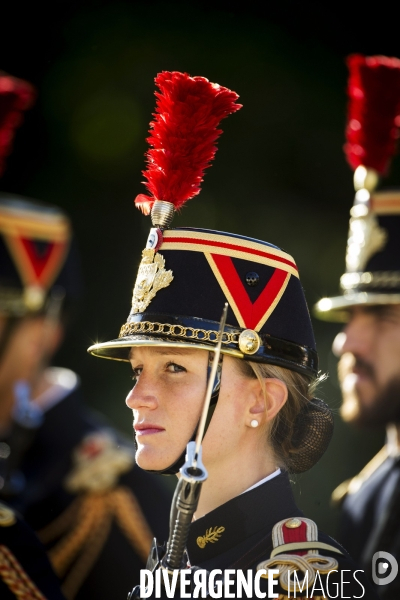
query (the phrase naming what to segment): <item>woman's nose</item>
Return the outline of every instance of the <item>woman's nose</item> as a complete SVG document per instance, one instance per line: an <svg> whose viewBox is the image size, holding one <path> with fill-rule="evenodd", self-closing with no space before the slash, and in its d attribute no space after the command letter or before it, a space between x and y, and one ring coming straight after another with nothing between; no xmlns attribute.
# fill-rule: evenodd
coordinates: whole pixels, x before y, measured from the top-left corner
<svg viewBox="0 0 400 600"><path fill-rule="evenodd" d="M154 388L150 383L149 378L141 374L138 378L135 384L126 397L126 404L130 409L135 410L145 407L153 410L157 405L157 397Z"/></svg>

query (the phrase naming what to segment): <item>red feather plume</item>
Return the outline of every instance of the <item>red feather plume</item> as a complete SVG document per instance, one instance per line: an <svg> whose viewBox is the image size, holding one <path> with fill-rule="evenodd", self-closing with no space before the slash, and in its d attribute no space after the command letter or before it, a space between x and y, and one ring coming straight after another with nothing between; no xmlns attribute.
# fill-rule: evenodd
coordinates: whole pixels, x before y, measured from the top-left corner
<svg viewBox="0 0 400 600"><path fill-rule="evenodd" d="M374 169L381 174L386 174L392 157L396 151L396 145L400 123L400 59L381 56L366 57L356 54L348 57L347 62L349 70L348 94L349 98L348 111L348 122L346 130L347 143L344 148L347 160L354 170L361 165Z"/></svg>
<svg viewBox="0 0 400 600"><path fill-rule="evenodd" d="M22 123L22 112L30 107L33 102L36 95L33 87L25 81L11 76L5 73L0 71L0 174L1 176L5 168L5 159L10 153L15 130Z"/></svg>
<svg viewBox="0 0 400 600"><path fill-rule="evenodd" d="M140 194L135 198L135 205L148 215L155 200L161 200L172 202L177 210L187 201L199 193L205 169L209 167L217 149L216 142L222 131L218 126L221 120L242 107L235 103L239 95L224 87L211 83L203 77L191 77L185 73L164 71L158 74L155 82L160 91L155 93L157 99L154 119L150 125L150 136L147 140L151 147L146 154L148 168L143 173L147 181L145 184L152 197Z"/></svg>

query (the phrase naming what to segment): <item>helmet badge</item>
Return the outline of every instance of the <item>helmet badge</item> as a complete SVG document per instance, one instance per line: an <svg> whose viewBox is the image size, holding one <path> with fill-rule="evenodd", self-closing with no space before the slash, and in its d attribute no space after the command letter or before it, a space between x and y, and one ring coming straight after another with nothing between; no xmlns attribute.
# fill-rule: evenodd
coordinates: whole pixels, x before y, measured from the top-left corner
<svg viewBox="0 0 400 600"><path fill-rule="evenodd" d="M133 292L132 305L132 313L142 313L148 306L159 290L170 285L173 278L173 274L171 270L165 270L165 258L160 253L155 253L155 249L145 248L142 253L142 260L140 264Z"/></svg>

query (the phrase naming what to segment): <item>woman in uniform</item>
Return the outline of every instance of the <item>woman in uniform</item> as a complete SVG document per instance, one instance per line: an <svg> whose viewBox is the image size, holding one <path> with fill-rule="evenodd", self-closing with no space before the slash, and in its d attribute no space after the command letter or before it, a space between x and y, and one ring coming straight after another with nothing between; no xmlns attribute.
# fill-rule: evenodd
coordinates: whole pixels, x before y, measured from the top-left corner
<svg viewBox="0 0 400 600"><path fill-rule="evenodd" d="M151 131L146 177L150 196L140 195L135 201L145 214L151 213L152 225L134 286L131 312L117 339L92 346L89 351L96 356L131 362L135 384L126 401L133 413L138 465L145 470L176 474L184 462L186 445L195 437L202 411L210 369L219 336L219 323L224 303L228 302L227 320L222 335L222 351L213 390L201 452L209 477L203 485L186 546L190 565L210 570L250 571L266 593L268 568L278 570L275 592L293 598L293 585L297 585L297 597L375 597L363 575L340 546L329 537L319 533L316 524L305 518L294 502L288 474L307 471L323 454L332 435L333 421L329 408L314 396L318 375L318 361L310 318L294 259L281 249L265 242L223 232L188 228L170 229L173 212L199 192L203 173L214 155L219 120L240 108L235 93L199 77L163 72L157 76L157 110ZM298 586L289 573L295 571L304 589ZM248 597L257 597L255 586L246 592Z"/></svg>

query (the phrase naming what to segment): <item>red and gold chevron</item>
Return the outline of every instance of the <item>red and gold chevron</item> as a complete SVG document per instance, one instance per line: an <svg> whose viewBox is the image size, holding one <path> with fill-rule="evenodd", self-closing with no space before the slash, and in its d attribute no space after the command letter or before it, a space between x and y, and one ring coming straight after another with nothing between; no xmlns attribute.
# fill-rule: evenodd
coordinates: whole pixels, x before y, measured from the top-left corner
<svg viewBox="0 0 400 600"><path fill-rule="evenodd" d="M248 294L236 270L232 260L229 256L214 254L205 254L206 257L237 319L240 326L247 329L260 330L277 305L285 290L291 275L282 269L275 269L270 279L262 292L255 302L251 302Z"/></svg>
<svg viewBox="0 0 400 600"><path fill-rule="evenodd" d="M37 286L47 291L58 275L64 263L68 250L71 233L69 221L63 215L47 213L46 218L38 218L37 213L24 210L19 211L14 208L10 209L6 206L2 206L0 210L0 230L3 234L6 243L24 287Z"/></svg>
<svg viewBox="0 0 400 600"><path fill-rule="evenodd" d="M241 327L259 331L277 306L287 286L291 276L299 277L297 267L292 257L283 251L263 243L228 235L205 232L185 230L166 230L164 234L163 242L159 250L180 250L202 252L206 258L213 272ZM232 258L236 258L262 264L273 268L273 273L264 289L256 300L252 302L247 291L236 270Z"/></svg>

